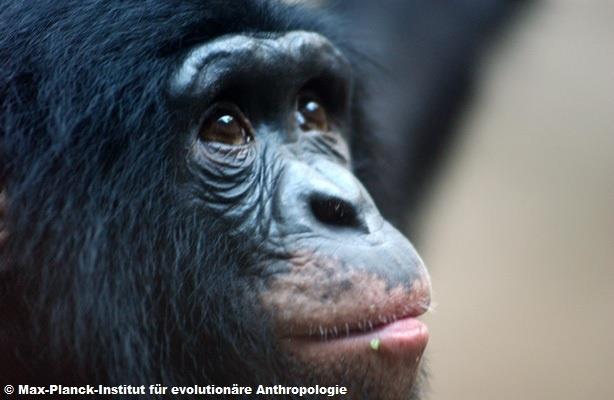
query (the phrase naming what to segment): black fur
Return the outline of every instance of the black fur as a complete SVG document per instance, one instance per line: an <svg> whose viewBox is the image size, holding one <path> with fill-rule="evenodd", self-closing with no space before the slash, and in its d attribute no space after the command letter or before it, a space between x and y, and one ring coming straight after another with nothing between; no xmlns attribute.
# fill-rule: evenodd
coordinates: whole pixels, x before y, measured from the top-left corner
<svg viewBox="0 0 614 400"><path fill-rule="evenodd" d="M13 383L80 382L192 384L276 381L274 371L263 371L263 377L245 376L249 364L277 363L275 350L269 347L263 321L254 321L248 305L236 294L251 288L233 287L233 276L248 249L237 247L203 210L188 206L179 189L183 163L173 123L166 103L167 79L179 60L192 45L232 32L303 30L320 31L333 40L340 35L330 30L325 16L270 1L67 1L35 0L26 2L3 1L0 14L0 142L2 146L2 173L9 200L7 218L10 238L2 252L0 347L0 375ZM206 346L209 340L221 341L224 346Z"/></svg>

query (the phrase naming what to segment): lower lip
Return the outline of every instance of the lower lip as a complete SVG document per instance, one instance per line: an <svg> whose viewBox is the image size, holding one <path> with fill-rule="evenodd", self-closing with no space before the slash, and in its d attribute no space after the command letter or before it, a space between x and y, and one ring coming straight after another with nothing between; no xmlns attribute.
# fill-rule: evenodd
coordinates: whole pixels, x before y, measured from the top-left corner
<svg viewBox="0 0 614 400"><path fill-rule="evenodd" d="M389 350L393 352L416 351L422 353L428 342L429 335L427 327L424 323L414 318L405 318L385 326L373 333L381 342L381 347L383 351Z"/></svg>
<svg viewBox="0 0 614 400"><path fill-rule="evenodd" d="M422 354L428 342L429 335L426 325L422 322L414 318L405 318L383 326L379 327L372 331L361 333L352 333L348 336L342 336L326 340L304 339L293 339L294 344L301 344L310 347L318 347L322 350L329 348L333 351L340 351L354 353L369 351L373 353L379 353L392 356L407 357L409 356L419 358Z"/></svg>

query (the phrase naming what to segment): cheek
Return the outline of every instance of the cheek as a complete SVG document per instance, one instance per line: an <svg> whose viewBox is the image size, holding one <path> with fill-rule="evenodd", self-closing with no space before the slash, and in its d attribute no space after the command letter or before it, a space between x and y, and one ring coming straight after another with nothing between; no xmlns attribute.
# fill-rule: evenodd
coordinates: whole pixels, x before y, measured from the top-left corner
<svg viewBox="0 0 614 400"><path fill-rule="evenodd" d="M279 165L266 154L262 156L262 147L256 143L235 148L227 146L205 145L198 143L193 147L186 178L181 189L190 203L189 206L205 213L211 219L220 224L221 230L233 237L239 237L241 241L257 247L266 237L272 213L270 195L274 191L275 179ZM260 253L251 252L250 257ZM244 250L247 246L241 246L239 250Z"/></svg>

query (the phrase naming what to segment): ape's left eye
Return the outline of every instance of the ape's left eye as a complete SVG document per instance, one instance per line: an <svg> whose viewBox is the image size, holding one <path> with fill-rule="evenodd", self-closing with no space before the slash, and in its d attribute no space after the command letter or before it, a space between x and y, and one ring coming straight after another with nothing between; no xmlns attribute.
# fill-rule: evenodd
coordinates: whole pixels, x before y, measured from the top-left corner
<svg viewBox="0 0 614 400"><path fill-rule="evenodd" d="M232 145L242 145L251 142L253 138L251 131L251 127L247 119L236 106L222 104L213 106L208 113L209 114L202 125L199 134L200 139L206 142L214 142Z"/></svg>
<svg viewBox="0 0 614 400"><path fill-rule="evenodd" d="M296 116L299 127L304 131L316 130L323 131L328 131L329 127L328 115L327 112L319 98L311 94L300 94L297 100L297 109Z"/></svg>

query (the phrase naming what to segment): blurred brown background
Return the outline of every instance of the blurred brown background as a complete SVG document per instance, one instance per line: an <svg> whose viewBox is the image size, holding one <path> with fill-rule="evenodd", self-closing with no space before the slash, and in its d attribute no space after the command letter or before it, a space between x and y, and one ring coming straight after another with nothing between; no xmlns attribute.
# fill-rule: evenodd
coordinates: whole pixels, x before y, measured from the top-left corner
<svg viewBox="0 0 614 400"><path fill-rule="evenodd" d="M432 374L431 400L485 399L614 399L614 1L546 0L524 13L491 55L483 69L478 94L462 125L462 134L423 216L419 249L432 271L437 309L427 318L432 334L428 352Z"/></svg>

